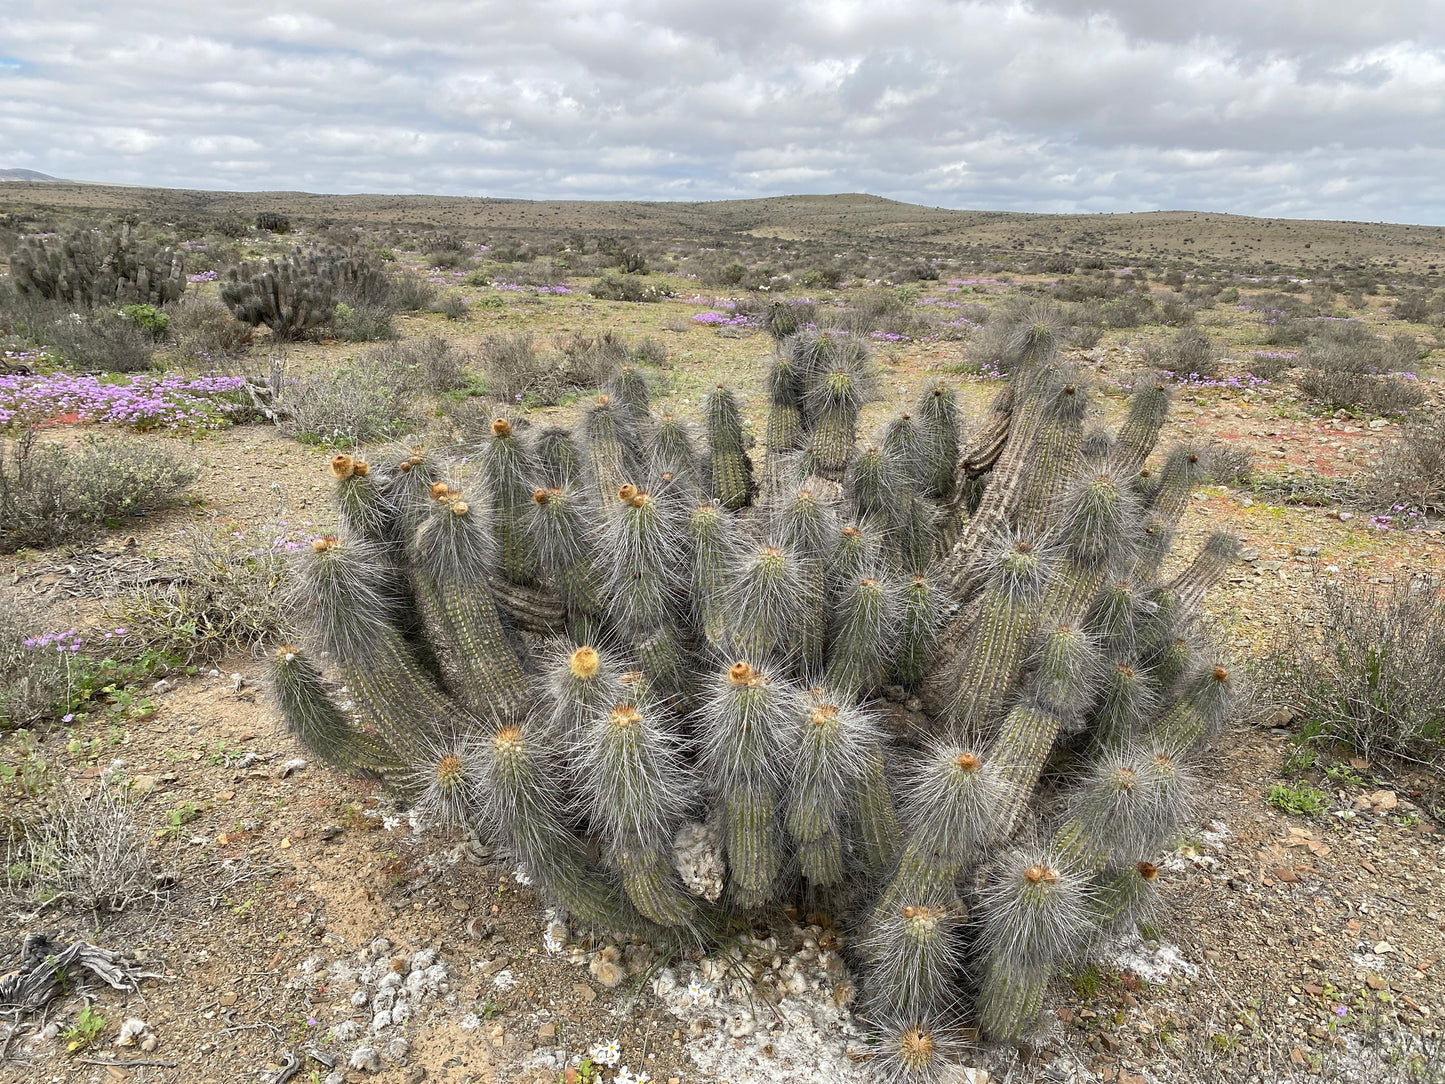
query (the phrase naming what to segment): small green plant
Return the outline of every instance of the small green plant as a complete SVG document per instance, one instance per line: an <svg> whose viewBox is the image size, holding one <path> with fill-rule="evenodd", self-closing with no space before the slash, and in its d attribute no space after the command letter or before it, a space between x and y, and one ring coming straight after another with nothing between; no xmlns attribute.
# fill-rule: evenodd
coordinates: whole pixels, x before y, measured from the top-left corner
<svg viewBox="0 0 1445 1084"><path fill-rule="evenodd" d="M169 331L171 316L152 305L144 304L123 305L119 310L120 315L137 326L147 331L157 340L163 339Z"/></svg>
<svg viewBox="0 0 1445 1084"><path fill-rule="evenodd" d="M61 1036L67 1043L67 1052L74 1053L87 1049L100 1037L107 1025L107 1018L94 1010L91 1006L87 1005L81 1011L73 1024L62 1031Z"/></svg>
<svg viewBox="0 0 1445 1084"><path fill-rule="evenodd" d="M1107 969L1096 963L1091 962L1076 970L1071 977L1071 983L1076 995L1083 1001L1091 1001L1104 991L1118 984L1120 980L1117 972Z"/></svg>
<svg viewBox="0 0 1445 1084"><path fill-rule="evenodd" d="M1338 784L1363 787L1369 782L1349 763L1336 762L1324 766L1324 773L1327 779Z"/></svg>
<svg viewBox="0 0 1445 1084"><path fill-rule="evenodd" d="M192 802L188 800L167 812L165 823L157 834L159 839L166 840L179 838L182 828L199 817L201 810Z"/></svg>
<svg viewBox="0 0 1445 1084"><path fill-rule="evenodd" d="M1327 797L1324 792L1306 782L1301 782L1292 786L1281 784L1272 785L1267 800L1270 806L1286 814L1312 817L1321 815L1325 811L1327 804Z"/></svg>

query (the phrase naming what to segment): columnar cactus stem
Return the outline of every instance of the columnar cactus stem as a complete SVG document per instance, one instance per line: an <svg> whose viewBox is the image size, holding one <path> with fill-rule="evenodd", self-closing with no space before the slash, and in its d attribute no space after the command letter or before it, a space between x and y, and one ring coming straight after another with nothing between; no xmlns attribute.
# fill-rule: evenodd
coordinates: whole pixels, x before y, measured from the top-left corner
<svg viewBox="0 0 1445 1084"><path fill-rule="evenodd" d="M609 841L614 858L622 871L625 890L640 913L661 926L685 925L696 909L672 874L667 855L674 833L696 790L696 781L680 750L674 726L659 703L645 697L639 701L621 701L596 714L582 734L576 756L582 803L593 824Z"/></svg>
<svg viewBox="0 0 1445 1084"><path fill-rule="evenodd" d="M740 411L735 396L720 383L708 396L705 405L709 451L708 470L712 493L725 508L735 510L750 504L755 488L751 473L751 461L745 450Z"/></svg>
<svg viewBox="0 0 1445 1084"><path fill-rule="evenodd" d="M299 647L285 643L275 652L273 669L273 685L290 731L311 754L346 770L371 778L395 777L401 767L400 759L383 741L356 728L334 703L316 667Z"/></svg>
<svg viewBox="0 0 1445 1084"><path fill-rule="evenodd" d="M1156 377L1147 377L1136 384L1130 400L1129 414L1114 443L1112 458L1113 469L1122 477L1129 478L1135 476L1142 468L1157 440L1168 412L1170 398L1167 386Z"/></svg>
<svg viewBox="0 0 1445 1084"><path fill-rule="evenodd" d="M877 749L881 741L873 718L818 686L800 702L803 714L795 753L794 784L789 800L786 827L799 848L800 865L809 881L823 888L838 882L843 875L842 832L850 799L872 753Z"/></svg>
<svg viewBox="0 0 1445 1084"><path fill-rule="evenodd" d="M924 466L923 490L926 496L943 501L949 500L954 492L956 471L960 455L960 422L956 396L952 388L942 381L924 392L917 408Z"/></svg>
<svg viewBox="0 0 1445 1084"><path fill-rule="evenodd" d="M796 559L800 574L800 590L793 619L795 627L800 671L809 676L821 675L825 665L829 614L827 583L829 553L838 529L833 511L810 488L796 488L777 500L774 516L781 543Z"/></svg>
<svg viewBox="0 0 1445 1084"><path fill-rule="evenodd" d="M903 592L902 615L898 637L898 647L893 657L892 672L898 682L909 689L919 685L932 667L942 608L936 589L927 576L916 573L907 583Z"/></svg>
<svg viewBox="0 0 1445 1084"><path fill-rule="evenodd" d="M532 506L524 522L528 545L538 558L540 567L562 596L574 634L586 638L598 631L603 611L593 523L597 510L578 489L569 487L538 489L532 494Z"/></svg>
<svg viewBox="0 0 1445 1084"><path fill-rule="evenodd" d="M619 489L643 477L642 458L629 417L611 401L609 396L601 395L585 414L583 420L583 435L585 446L585 457L588 473L604 508L614 499Z"/></svg>
<svg viewBox="0 0 1445 1084"><path fill-rule="evenodd" d="M538 469L541 474L539 481L549 488L563 488L579 483L583 473L583 457L570 431L555 427L547 427L540 432L535 440L533 450Z"/></svg>
<svg viewBox="0 0 1445 1084"><path fill-rule="evenodd" d="M731 576L739 549L735 522L718 504L706 503L695 507L691 514L687 530L693 556L691 575L693 618L707 641L719 650L725 648L727 604L732 581Z"/></svg>
<svg viewBox="0 0 1445 1084"><path fill-rule="evenodd" d="M770 896L782 863L775 812L800 723L796 692L790 685L741 660L716 680L704 706L703 758L706 777L715 783L725 811L729 871L733 896L744 908L759 905Z"/></svg>
<svg viewBox="0 0 1445 1084"><path fill-rule="evenodd" d="M826 684L852 697L860 697L871 693L882 684L889 659L896 648L896 634L900 623L899 592L898 585L888 578L861 577L841 597L838 613L831 636L829 659L825 670Z"/></svg>
<svg viewBox="0 0 1445 1084"><path fill-rule="evenodd" d="M508 419L498 417L491 424L491 437L483 444L482 461L494 531L498 539L501 570L509 581L526 586L535 584L539 571L537 556L528 539L524 521L532 504L532 498L540 472L530 450Z"/></svg>
<svg viewBox="0 0 1445 1084"><path fill-rule="evenodd" d="M688 426L674 415L665 413L659 420L653 442L651 453L651 472L653 478L659 479L664 475L671 475L673 481L695 497L700 496L703 486L698 460Z"/></svg>

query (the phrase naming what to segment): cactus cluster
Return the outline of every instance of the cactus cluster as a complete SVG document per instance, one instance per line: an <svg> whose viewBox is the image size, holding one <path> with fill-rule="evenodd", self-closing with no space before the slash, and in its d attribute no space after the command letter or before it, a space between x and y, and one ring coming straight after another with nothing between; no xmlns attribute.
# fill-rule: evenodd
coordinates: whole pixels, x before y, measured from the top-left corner
<svg viewBox="0 0 1445 1084"><path fill-rule="evenodd" d="M327 323L336 311L337 272L334 260L322 253L296 251L283 258L244 262L229 269L220 289L220 298L238 320L253 327L265 324L278 341L290 341L313 328Z"/></svg>
<svg viewBox="0 0 1445 1084"><path fill-rule="evenodd" d="M10 278L19 292L81 308L114 305L146 304L159 306L179 300L187 285L182 252L138 239L128 224L109 231L77 230L58 237L29 236L22 238L9 258Z"/></svg>
<svg viewBox="0 0 1445 1084"><path fill-rule="evenodd" d="M388 449L372 464L335 457L340 529L314 545L301 578L315 639L309 652L288 644L276 658L276 684L293 731L320 756L393 784L436 820L500 837L548 896L581 922L657 938L713 939L740 913L797 902L832 912L848 931L867 1009L898 1078L931 1080L970 1019L991 1038L1017 1038L1034 1026L1051 973L1151 905L1156 861L1189 810L1190 759L1229 716L1236 683L1197 628L1195 607L1234 551L1223 535L1172 576L1163 567L1198 466L1187 447L1146 468L1168 404L1158 385L1141 385L1118 434L1092 430L1087 386L1042 331L1024 329L1023 361L970 441L948 384L935 384L871 441L858 442L859 412L873 379L866 349L854 337L801 332L779 343L769 378L766 459L754 475L734 394L721 387L708 397L701 429L648 409L646 382L634 371L616 379L571 432L497 420L484 444L443 458L419 449ZM355 719L332 706L319 669L324 658L357 710Z"/></svg>

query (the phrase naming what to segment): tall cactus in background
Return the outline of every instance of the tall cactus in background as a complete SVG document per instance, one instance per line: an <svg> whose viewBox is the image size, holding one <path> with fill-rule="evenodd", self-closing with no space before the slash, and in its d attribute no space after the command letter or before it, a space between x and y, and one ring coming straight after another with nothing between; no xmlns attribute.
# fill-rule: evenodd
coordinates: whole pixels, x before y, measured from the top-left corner
<svg viewBox="0 0 1445 1084"><path fill-rule="evenodd" d="M183 253L138 239L128 224L111 231L75 230L59 238L23 237L9 256L10 277L17 291L81 308L120 304L150 304L158 306L175 302L185 291L187 283Z"/></svg>
<svg viewBox="0 0 1445 1084"><path fill-rule="evenodd" d="M945 1069L966 989L986 1035L1014 1039L1034 1027L1050 974L1153 903L1157 858L1187 815L1191 760L1230 715L1236 684L1198 628L1197 607L1235 554L1235 541L1219 534L1173 579L1160 574L1200 468L1188 447L1149 465L1167 401L1159 384L1141 383L1118 436L1087 429L1089 387L1060 357L1052 318L1039 309L1008 336L1011 383L967 441L952 390L937 384L860 450L856 434L873 379L865 348L850 336L800 332L779 342L770 382L765 485L752 476L736 398L718 387L705 404L706 455L698 456L684 420L651 414L639 374L621 374L583 416L579 440L553 428L529 442L499 419L478 465L408 450L386 453L375 470L347 455L332 461L343 530L315 543L304 578L316 652L287 644L275 661L278 698L296 735L317 755L396 787L434 820L494 834L525 864L542 891L581 922L658 938L711 938L725 913L806 899L844 917L886 1060L907 1080L931 1080ZM725 841L726 894L704 899L672 865L673 844L712 825ZM559 600L566 635L543 641L508 624L512 588ZM324 656L347 686L361 718L351 718L328 700Z"/></svg>
<svg viewBox="0 0 1445 1084"><path fill-rule="evenodd" d="M238 320L253 327L265 324L278 341L289 341L330 320L336 311L335 274L330 263L317 254L296 252L278 260L269 259L243 263L228 270L220 289L220 297Z"/></svg>

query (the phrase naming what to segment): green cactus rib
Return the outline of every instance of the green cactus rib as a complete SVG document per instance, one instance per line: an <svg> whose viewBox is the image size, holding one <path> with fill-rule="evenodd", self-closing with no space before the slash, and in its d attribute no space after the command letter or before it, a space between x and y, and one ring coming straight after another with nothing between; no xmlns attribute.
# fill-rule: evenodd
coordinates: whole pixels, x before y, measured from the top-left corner
<svg viewBox="0 0 1445 1084"><path fill-rule="evenodd" d="M918 686L932 667L939 622L939 603L931 583L925 575L914 575L904 589L903 608L898 647L893 656L892 671L898 682L908 688Z"/></svg>
<svg viewBox="0 0 1445 1084"><path fill-rule="evenodd" d="M1045 990L1052 973L1052 965L1028 965L1009 960L990 959L985 967L979 989L979 996L976 1008L980 1030L992 1041L1003 1041L1016 1038L1028 1032L1034 1025L1042 1009Z"/></svg>
<svg viewBox="0 0 1445 1084"><path fill-rule="evenodd" d="M394 509L382 491L374 475L368 472L364 475L353 473L339 480L336 488L338 511L341 522L349 531L366 540L385 546L397 546L403 541L403 530Z"/></svg>
<svg viewBox="0 0 1445 1084"><path fill-rule="evenodd" d="M285 644L276 654L273 666L273 683L283 715L291 732L311 754L347 772L371 778L396 778L402 767L400 759L382 740L357 729L333 701L317 668L298 648Z"/></svg>
<svg viewBox="0 0 1445 1084"><path fill-rule="evenodd" d="M716 504L708 503L696 506L689 519L688 536L692 548L691 595L695 621L708 643L719 649L725 647L727 605L732 582L731 571L736 549L734 520Z"/></svg>
<svg viewBox="0 0 1445 1084"><path fill-rule="evenodd" d="M600 578L596 565L597 556L587 515L592 510L578 491L569 486L535 490L532 495L530 508L524 520L529 545L535 553L540 566L560 593L570 618L597 617L603 612Z"/></svg>
<svg viewBox="0 0 1445 1084"><path fill-rule="evenodd" d="M696 901L684 894L676 878L667 855L658 849L624 850L618 856L624 890L632 904L644 917L664 927L688 927L697 920L698 912Z"/></svg>
<svg viewBox="0 0 1445 1084"><path fill-rule="evenodd" d="M598 400L584 415L583 425L586 467L603 508L616 501L619 488L640 478L640 458L635 454L625 421L607 396L600 396Z"/></svg>
<svg viewBox="0 0 1445 1084"><path fill-rule="evenodd" d="M810 677L821 675L826 665L829 615L825 561L820 558L809 558L800 563L800 604L793 616L799 674Z"/></svg>
<svg viewBox="0 0 1445 1084"><path fill-rule="evenodd" d="M709 452L708 468L712 493L726 509L735 510L746 506L751 502L754 491L751 462L745 451L740 412L736 398L721 384L708 395L705 406Z"/></svg>
<svg viewBox="0 0 1445 1084"><path fill-rule="evenodd" d="M1012 835L1036 790L1039 778L1063 723L1058 715L1035 703L1022 702L1010 710L990 745L985 759L1000 766L1006 785L995 811L1000 820L998 833L1005 838Z"/></svg>
<svg viewBox="0 0 1445 1084"><path fill-rule="evenodd" d="M959 414L955 395L952 388L941 382L924 391L917 408L922 439L921 444L923 460L923 491L926 496L937 500L946 501L952 497L955 486L955 475L960 455Z"/></svg>
<svg viewBox="0 0 1445 1084"><path fill-rule="evenodd" d="M948 723L953 732L986 724L1002 703L1005 693L1017 680L1021 672L1037 607L1036 599L1024 598L1006 587L992 586L985 593L981 608L968 633L960 657L964 663L956 673L956 688L947 708Z"/></svg>
<svg viewBox="0 0 1445 1084"><path fill-rule="evenodd" d="M1054 516L1056 505L1078 469L1082 439L1082 412L1085 396L1072 385L1066 385L1061 397L1066 402L1054 408L1056 417L1051 424L1042 425L1033 441L1029 459L1017 500L1013 520L1019 530L1032 534L1044 532Z"/></svg>
<svg viewBox="0 0 1445 1084"><path fill-rule="evenodd" d="M773 888L781 869L781 855L777 839L776 811L777 795L770 787L756 786L738 787L723 794L726 823L727 853L731 888L740 905L746 907L758 906L772 898Z"/></svg>
<svg viewBox="0 0 1445 1084"><path fill-rule="evenodd" d="M1156 378L1138 383L1131 396L1128 417L1115 438L1111 457L1113 469L1126 478L1134 477L1140 471L1154 447L1167 416L1169 407L1169 393L1166 385Z"/></svg>
<svg viewBox="0 0 1445 1084"><path fill-rule="evenodd" d="M805 445L806 435L803 428L801 411L796 404L774 402L770 407L765 433L765 446L770 457L791 454L802 449Z"/></svg>
<svg viewBox="0 0 1445 1084"><path fill-rule="evenodd" d="M1137 866L1104 870L1096 877L1090 896L1091 915L1095 924L1104 929L1115 928L1148 912L1157 902L1157 894L1154 887L1155 870L1152 864L1142 863Z"/></svg>
<svg viewBox="0 0 1445 1084"><path fill-rule="evenodd" d="M487 817L504 833L529 871L564 908L583 921L605 929L637 927L638 921L619 897L610 881L587 864L584 843L562 824L558 808L561 780L520 729L508 726L494 736Z"/></svg>
<svg viewBox="0 0 1445 1084"><path fill-rule="evenodd" d="M828 686L854 698L870 693L882 684L887 662L894 648L893 637L898 621L897 590L886 580L863 576L843 595L832 634L825 679Z"/></svg>
<svg viewBox="0 0 1445 1084"><path fill-rule="evenodd" d="M887 920L913 900L930 898L954 901L957 895L955 884L966 863L941 854L914 838L903 844L900 857L890 879L871 910L868 925L870 929Z"/></svg>
<svg viewBox="0 0 1445 1084"><path fill-rule="evenodd" d="M810 445L813 470L823 477L837 480L842 477L852 456L856 440L857 409L845 404L835 405L830 404L819 411L812 429Z"/></svg>
<svg viewBox="0 0 1445 1084"><path fill-rule="evenodd" d="M539 571L539 562L527 530L526 519L533 506L533 496L540 471L530 450L506 419L498 418L492 424L491 438L483 444L482 455L483 474L487 482L487 497L500 555L500 569L510 582L525 586L535 585Z"/></svg>
<svg viewBox="0 0 1445 1084"><path fill-rule="evenodd" d="M446 681L455 696L479 718L501 721L517 716L527 701L527 678L501 624L494 600L482 581L436 580L420 573L415 580L418 602Z"/></svg>
<svg viewBox="0 0 1445 1084"><path fill-rule="evenodd" d="M404 756L413 756L425 741L459 728L465 729L470 719L461 706L443 693L417 663L415 658L395 632L386 630L378 634L367 657L362 660L340 658L339 667L348 687L367 719L391 746Z"/></svg>
<svg viewBox="0 0 1445 1084"><path fill-rule="evenodd" d="M902 844L902 835L895 806L889 790L884 759L881 750L875 750L864 758L854 792L865 863L876 876L890 868Z"/></svg>
<svg viewBox="0 0 1445 1084"><path fill-rule="evenodd" d="M987 550L986 541L1010 525L1026 492L1024 487L1035 452L1036 437L1049 418L1051 402L1059 394L1062 378L1056 365L1043 365L1037 372L1019 374L1026 382L1015 392L1015 403L1010 415L1005 446L994 465L982 502L964 526L953 546L940 565L939 576L956 598L968 598L987 577L987 566L980 558Z"/></svg>
<svg viewBox="0 0 1445 1084"><path fill-rule="evenodd" d="M839 831L829 831L808 841L798 843L797 854L800 869L804 877L813 885L821 888L834 886L842 882L845 871L843 841Z"/></svg>

